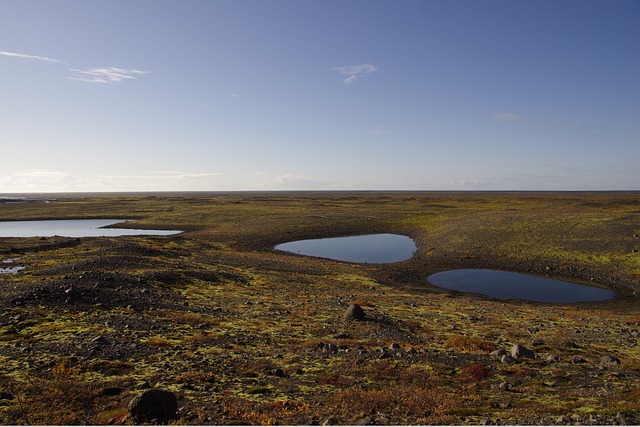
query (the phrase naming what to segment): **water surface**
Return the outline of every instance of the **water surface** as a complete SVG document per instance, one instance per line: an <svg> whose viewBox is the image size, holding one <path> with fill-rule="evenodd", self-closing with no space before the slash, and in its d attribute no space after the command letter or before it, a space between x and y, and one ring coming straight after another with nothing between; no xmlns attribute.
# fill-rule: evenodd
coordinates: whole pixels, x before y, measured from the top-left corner
<svg viewBox="0 0 640 427"><path fill-rule="evenodd" d="M417 249L413 240L407 236L392 234L372 234L366 235L294 241L277 245L275 249L304 255L357 263L390 263L403 261L411 258Z"/></svg>
<svg viewBox="0 0 640 427"><path fill-rule="evenodd" d="M599 301L612 298L615 294L609 290L548 278L509 272L484 269L461 269L439 272L428 277L427 281L436 286L447 289L480 294L495 298L508 299L519 299L537 302L556 303L569 303Z"/></svg>
<svg viewBox="0 0 640 427"><path fill-rule="evenodd" d="M72 237L104 237L121 236L144 235L170 235L179 233L182 231L170 230L153 230L133 229L101 228L111 225L125 222L128 220L118 219L84 219L80 220L47 220L25 221L0 221L0 237L49 237L53 236Z"/></svg>
<svg viewBox="0 0 640 427"><path fill-rule="evenodd" d="M9 267L5 268L6 267L0 267L0 274L14 274L21 270L25 268L24 266L17 266L13 267Z"/></svg>

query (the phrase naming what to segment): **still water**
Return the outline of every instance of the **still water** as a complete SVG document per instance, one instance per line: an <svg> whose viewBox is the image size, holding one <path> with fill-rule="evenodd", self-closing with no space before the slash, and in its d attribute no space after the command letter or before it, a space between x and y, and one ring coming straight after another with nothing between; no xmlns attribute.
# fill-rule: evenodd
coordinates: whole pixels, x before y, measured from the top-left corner
<svg viewBox="0 0 640 427"><path fill-rule="evenodd" d="M414 241L407 236L392 234L373 234L367 235L332 238L315 239L295 241L276 245L275 249L293 253L355 263L393 263L410 259L417 249Z"/></svg>
<svg viewBox="0 0 640 427"><path fill-rule="evenodd" d="M24 266L14 266L16 267L11 267L3 268L5 267L0 267L0 274L14 274L21 270L25 268Z"/></svg>
<svg viewBox="0 0 640 427"><path fill-rule="evenodd" d="M588 302L606 300L611 298L616 294L609 290L547 278L509 272L484 269L460 269L440 272L427 277L428 282L436 286L447 289L480 294L495 298L508 299L519 299L537 302L556 303L565 303Z"/></svg>
<svg viewBox="0 0 640 427"><path fill-rule="evenodd" d="M103 237L122 236L145 235L170 235L179 233L182 231L168 230L151 230L133 229L101 228L111 225L124 222L127 220L117 219L87 219L83 220L48 220L26 221L0 221L0 237L48 237L53 236L74 237Z"/></svg>

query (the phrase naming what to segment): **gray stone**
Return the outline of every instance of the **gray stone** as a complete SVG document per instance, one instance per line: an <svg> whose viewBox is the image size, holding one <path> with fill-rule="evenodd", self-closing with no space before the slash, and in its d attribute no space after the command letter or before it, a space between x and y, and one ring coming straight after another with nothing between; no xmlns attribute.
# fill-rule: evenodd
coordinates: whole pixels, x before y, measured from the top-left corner
<svg viewBox="0 0 640 427"><path fill-rule="evenodd" d="M365 320L366 314L360 305L354 303L349 306L344 315L344 320L347 321L353 320L358 321Z"/></svg>
<svg viewBox="0 0 640 427"><path fill-rule="evenodd" d="M130 402L128 408L131 416L135 424L150 423L156 422L159 423L166 423L172 419L176 418L177 408L177 399L175 394L166 390L152 389L134 397Z"/></svg>
<svg viewBox="0 0 640 427"><path fill-rule="evenodd" d="M524 358L531 359L535 359L535 353L531 350L530 350L525 347L518 344L517 344L512 347L511 352L511 356L515 359Z"/></svg>

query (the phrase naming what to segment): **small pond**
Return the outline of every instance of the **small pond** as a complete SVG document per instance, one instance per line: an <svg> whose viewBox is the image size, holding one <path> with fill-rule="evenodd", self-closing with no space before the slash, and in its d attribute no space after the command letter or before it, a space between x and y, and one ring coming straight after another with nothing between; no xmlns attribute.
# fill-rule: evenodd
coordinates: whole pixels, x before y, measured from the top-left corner
<svg viewBox="0 0 640 427"><path fill-rule="evenodd" d="M170 235L179 233L182 231L170 230L154 230L132 229L102 228L115 224L124 222L127 220L119 219L85 219L81 220L46 220L24 221L0 221L0 237L48 237L52 236L75 237L103 237L122 236L145 235Z"/></svg>
<svg viewBox="0 0 640 427"><path fill-rule="evenodd" d="M440 272L427 277L428 282L436 286L447 289L480 294L494 298L509 299L517 299L548 303L567 303L588 302L606 300L614 297L614 291L554 279L509 272L484 269L460 269Z"/></svg>
<svg viewBox="0 0 640 427"><path fill-rule="evenodd" d="M0 274L14 274L21 270L25 268L24 266L16 266L14 267L0 267Z"/></svg>
<svg viewBox="0 0 640 427"><path fill-rule="evenodd" d="M414 241L407 236L392 234L373 234L369 235L303 240L285 243L275 246L275 249L309 256L325 258L355 263L393 263L410 259L417 249Z"/></svg>

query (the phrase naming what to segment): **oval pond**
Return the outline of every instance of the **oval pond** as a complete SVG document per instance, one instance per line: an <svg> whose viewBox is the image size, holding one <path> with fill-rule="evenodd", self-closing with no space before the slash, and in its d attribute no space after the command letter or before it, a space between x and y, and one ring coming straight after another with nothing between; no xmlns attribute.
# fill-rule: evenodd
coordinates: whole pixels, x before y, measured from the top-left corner
<svg viewBox="0 0 640 427"><path fill-rule="evenodd" d="M447 289L480 294L494 298L507 299L517 299L548 303L570 303L599 301L610 299L615 295L613 291L559 280L516 273L484 269L462 269L439 272L427 277L428 282L436 286Z"/></svg>
<svg viewBox="0 0 640 427"><path fill-rule="evenodd" d="M372 234L367 235L294 241L277 245L275 249L288 252L355 263L391 263L403 261L411 258L417 249L414 241L407 236L392 234Z"/></svg>

